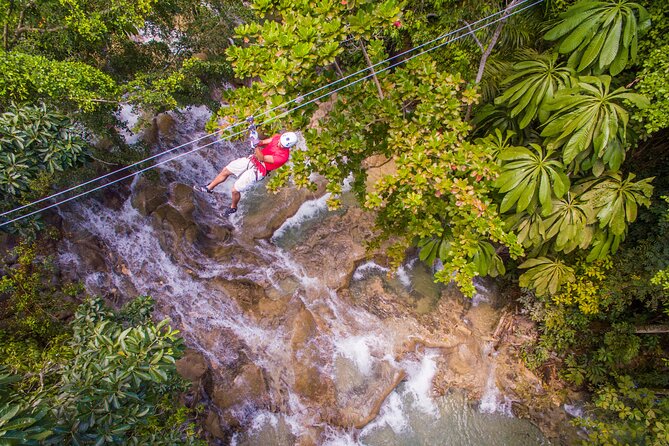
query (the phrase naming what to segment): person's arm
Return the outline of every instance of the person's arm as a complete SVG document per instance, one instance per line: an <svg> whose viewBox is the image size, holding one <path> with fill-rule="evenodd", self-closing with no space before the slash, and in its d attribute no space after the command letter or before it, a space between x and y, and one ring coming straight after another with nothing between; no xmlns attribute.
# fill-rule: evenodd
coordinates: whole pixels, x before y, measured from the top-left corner
<svg viewBox="0 0 669 446"><path fill-rule="evenodd" d="M264 155L258 146L256 146L254 156L255 154L256 159L261 162L273 163L275 158L271 155ZM271 141L271 137L270 140L268 141Z"/></svg>

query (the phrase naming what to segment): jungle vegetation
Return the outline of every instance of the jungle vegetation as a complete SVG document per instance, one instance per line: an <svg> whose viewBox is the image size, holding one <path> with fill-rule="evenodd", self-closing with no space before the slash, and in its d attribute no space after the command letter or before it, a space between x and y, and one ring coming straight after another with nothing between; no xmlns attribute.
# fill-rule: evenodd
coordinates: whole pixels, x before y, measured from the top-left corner
<svg viewBox="0 0 669 446"><path fill-rule="evenodd" d="M369 247L391 241L388 253L398 267L412 248L430 265L439 264L436 280L455 281L466 296L474 293L474 276L499 276L512 291L522 312L537 323L540 338L524 351L527 366L557 375L556 388L568 386L592 392L592 404L583 420L592 444L669 444L669 243L669 188L666 165L669 113L669 3L646 0L548 0L512 15L527 3L465 0L254 0L247 4L230 0L201 3L190 0L118 1L113 8L88 0L47 1L3 0L3 37L0 52L0 197L5 210L30 201L82 177L142 158L147 148L127 145L119 138L117 112L122 105L141 108L148 116L187 105L206 104L216 112L208 130L274 108L262 130L268 134L283 128L301 129L307 144L267 185L272 190L290 181L299 187L310 187L313 172L326 177L331 207L338 207L344 181L350 178L361 205L375 212L377 237ZM182 411L168 411L160 395L177 393L180 387L172 365L182 348L177 335L164 324L150 320L150 298L140 298L126 312L114 313L72 284L43 285L49 273L48 250L41 253L34 241L54 236L38 219L11 227L21 240L0 284L2 301L0 390L8 401L0 410L0 439L17 442L140 443L167 425L184 427L170 434L182 441L196 441ZM133 389L125 397L98 385L99 370L90 368L85 347L97 335L105 345L127 344L128 352L108 360L108 366ZM280 104L371 66L373 76L292 112ZM460 28L458 38L416 58L406 51ZM92 397L115 409L99 422L77 402ZM149 333L160 341L160 353L145 350L138 333ZM368 172L381 165L389 172L373 185L368 180ZM475 21L500 10L499 20L483 28ZM132 354L146 369L129 373L127 361ZM53 323L55 314L69 314L68 325ZM216 96L225 82L237 85ZM319 108L329 109L317 120L312 118ZM104 146L90 142L103 139L112 143ZM45 409L60 401L57 411Z"/></svg>

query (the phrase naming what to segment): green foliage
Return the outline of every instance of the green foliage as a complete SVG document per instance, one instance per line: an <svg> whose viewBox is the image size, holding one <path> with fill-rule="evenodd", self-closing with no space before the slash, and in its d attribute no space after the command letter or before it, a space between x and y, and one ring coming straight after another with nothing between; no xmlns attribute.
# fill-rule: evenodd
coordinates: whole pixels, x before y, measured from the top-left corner
<svg viewBox="0 0 669 446"><path fill-rule="evenodd" d="M144 24L144 20L150 11L155 0L117 0L111 8L107 3L90 0L73 0L45 1L36 6L34 1L22 0L3 2L4 14L0 15L0 24L5 30L3 37L3 48L10 49L33 39L37 40L40 35L61 35L71 33L72 37L88 42L95 42L108 38L110 34L121 33L136 33L138 28Z"/></svg>
<svg viewBox="0 0 669 446"><path fill-rule="evenodd" d="M648 106L648 99L623 87L610 91L611 78L607 76L593 77L580 77L576 89L559 90L547 108L552 113L541 133L553 148L562 148L562 154L565 164L575 163L575 167L585 170L591 168L596 177L601 175L607 165L612 171L617 171L624 159L627 139L627 129L629 114L622 104L623 100L630 101L640 108Z"/></svg>
<svg viewBox="0 0 669 446"><path fill-rule="evenodd" d="M533 208L517 212L506 219L509 226L517 232L519 242L530 251L531 256L553 252L570 253L577 248L584 249L592 248L587 261L601 260L611 253L615 253L626 234L630 224L636 220L639 206L649 207L652 191L651 178L636 182L632 181L635 177L632 173L624 181L619 173L611 173L598 179L585 178L575 185L561 198L552 198L551 207L542 211ZM557 280L555 290L564 282L550 276L552 269L543 267L539 269L533 268L523 275L525 286ZM520 179L527 179L530 173L522 173ZM536 185L527 194L541 189Z"/></svg>
<svg viewBox="0 0 669 446"><path fill-rule="evenodd" d="M537 116L542 124L548 117L548 112L545 108L557 91L571 87L575 80L573 70L556 61L559 55L555 54L539 55L536 59L519 62L513 65L513 74L502 81L507 87L502 94L495 99L495 104L505 104L510 110L509 114L513 118L519 117L519 127L522 129L528 126Z"/></svg>
<svg viewBox="0 0 669 446"><path fill-rule="evenodd" d="M649 206L653 188L650 184L653 178L647 178L633 183L635 175L630 173L624 181L619 173L611 173L605 180L597 183L583 195L583 199L591 203L597 211L597 217L600 223L600 228L608 228L613 235L620 236L624 234L628 225L636 220L639 206Z"/></svg>
<svg viewBox="0 0 669 446"><path fill-rule="evenodd" d="M561 54L571 54L568 64L580 72L590 68L596 73L601 73L608 69L611 75L615 76L625 69L628 63L636 61L639 35L650 27L650 16L644 7L636 3L625 0L609 0L607 1L580 1L560 15L561 21L543 37L550 41L561 39L558 49Z"/></svg>
<svg viewBox="0 0 669 446"><path fill-rule="evenodd" d="M45 101L60 106L68 106L72 108L79 108L89 112L105 107L109 108L109 100L116 106L117 85L108 75L91 66L80 62L70 61L57 61L41 56L18 52L4 52L0 50L0 71L4 74L0 79L0 105L7 105L12 101L20 103Z"/></svg>
<svg viewBox="0 0 669 446"><path fill-rule="evenodd" d="M556 294L538 297L526 296L522 302L532 319L540 323L541 335L537 344L526 347L526 361L535 368L551 358L565 361L561 376L576 385L596 388L611 382L622 374L631 374L641 385L665 388L668 384L663 358L667 356L659 335L635 334L635 326L651 323L663 323L666 319L664 304L667 300L667 292L661 281L653 285L651 278L669 265L669 249L666 244L669 222L666 218L667 202L660 202L638 216L645 226L632 226L629 232L629 242L621 246L615 257L594 261L586 260L580 254L573 263L575 280L564 284Z"/></svg>
<svg viewBox="0 0 669 446"><path fill-rule="evenodd" d="M557 252L569 253L578 248L585 249L590 246L594 233L592 225L596 222L595 213L590 203L582 199L574 190L561 199L554 199L552 212L546 215L544 219L540 221L540 232L544 240L533 240L534 244L546 242L555 239L551 248Z"/></svg>
<svg viewBox="0 0 669 446"><path fill-rule="evenodd" d="M152 75L140 75L130 82L125 86L128 102L139 105L144 109L159 113L176 108L178 104L174 96L181 88L187 77L182 72L175 72L165 77L160 77L156 78Z"/></svg>
<svg viewBox="0 0 669 446"><path fill-rule="evenodd" d="M18 257L16 264L6 269L4 274L0 280L0 292L6 296L7 300L2 306L0 312L0 329L15 339L32 339L44 345L55 336L62 334L65 328L62 322L55 316L73 309L72 297L79 291L76 287L68 286L59 286L49 283L52 275L52 264L48 258L38 256L37 242L33 244L21 244L15 250Z"/></svg>
<svg viewBox="0 0 669 446"><path fill-rule="evenodd" d="M42 440L49 438L53 433L50 428L47 416L47 408L39 405L39 401L28 402L22 400L12 387L15 382L20 381L21 377L8 373L4 367L0 367L0 445L17 445L32 446L40 444Z"/></svg>
<svg viewBox="0 0 669 446"><path fill-rule="evenodd" d="M195 439L193 427L187 419L185 408L175 407L173 402L178 392L185 390L187 384L176 373L175 361L183 354L183 342L177 332L169 327L167 319L155 325L151 319L154 302L150 297L141 297L132 301L117 313L105 308L100 298L89 299L78 308L67 335L66 353L60 356L52 354L54 350L45 351L48 362L35 362L36 368L12 367L26 374L25 379L13 378L14 386L9 391L6 406L0 406L0 442L6 439L6 429L15 438L22 439L38 436L48 444L120 444L143 445L204 444ZM0 397L4 389L6 376L0 373ZM31 375L39 375L37 383ZM8 352L4 345L1 352ZM19 441L13 444L29 444Z"/></svg>
<svg viewBox="0 0 669 446"><path fill-rule="evenodd" d="M384 29L389 29L400 16L399 2L392 0L380 2L365 0L351 0L347 2L328 0L316 3L305 0L290 2L275 0L256 0L252 6L262 18L267 20L240 25L236 30L237 36L245 45L229 47L227 53L237 76L241 78L259 77L260 82L256 82L249 88L240 89L229 93L232 107L225 110L226 114L243 118L256 114L258 110L273 108L284 102L286 97L297 96L320 86L335 75L334 66L344 49L341 44L345 41L352 41L355 49L361 46L367 47L367 41ZM313 112L313 107L306 107L297 112L305 116ZM370 57L374 58L374 46L369 44ZM295 123L299 125L305 122L304 118ZM274 112L274 116L281 114L279 110Z"/></svg>
<svg viewBox="0 0 669 446"><path fill-rule="evenodd" d="M555 294L563 284L574 281L575 278L573 269L559 260L554 260L544 257L530 259L522 263L519 267L528 270L519 277L519 285L522 287L535 289L538 296L542 296L548 294Z"/></svg>
<svg viewBox="0 0 669 446"><path fill-rule="evenodd" d="M112 8L101 8L92 0L61 0L63 11L67 11L66 15L61 19L69 29L88 41L95 41L105 38L108 34L116 32L136 33L138 28L142 26L147 15L151 10L154 0L117 1Z"/></svg>
<svg viewBox="0 0 669 446"><path fill-rule="evenodd" d="M103 306L101 299L92 299L80 306L75 315L72 325L73 335L71 343L74 359L63 366L60 382L56 387L53 406L62 431L58 436L59 440L81 444L93 444L100 442L115 444L146 444L146 438L138 437L135 432L157 415L156 406L165 394L171 394L184 389L185 384L176 373L175 362L182 354L183 342L169 326L167 320L153 325L149 317L153 302L149 297L143 297L123 314L130 317L131 321L117 316ZM178 432L171 430L164 433L163 445L179 438Z"/></svg>
<svg viewBox="0 0 669 446"><path fill-rule="evenodd" d="M498 188L500 193L505 194L500 206L500 212L507 212L515 206L517 212L522 212L528 208L535 209L539 203L545 215L552 210L552 197L561 198L569 189L570 183L561 162L551 158L553 150L549 149L544 153L543 149L537 144L531 144L532 150L522 147L509 147L499 153L498 158L502 163L502 172L493 185Z"/></svg>
<svg viewBox="0 0 669 446"><path fill-rule="evenodd" d="M62 333L52 336L45 344L43 340L28 337L22 338L9 331L0 331L0 362L17 374L22 376L22 380L16 384L17 391L29 394L37 389L54 385L58 379L57 371L63 363L72 358L72 351L68 344L71 337L71 333L67 326L63 326Z"/></svg>
<svg viewBox="0 0 669 446"><path fill-rule="evenodd" d="M601 308L605 308L609 304L602 292L603 282L606 278L606 273L612 269L614 263L608 258L606 259L593 262L587 262L582 259L576 262L574 266L576 275L574 281L566 283L564 287L559 293L555 293L551 298L553 302L567 306L577 306L580 312L586 315L594 315L599 313Z"/></svg>
<svg viewBox="0 0 669 446"><path fill-rule="evenodd" d="M646 132L650 134L669 127L669 44L665 46L653 49L643 63L643 69L639 75L641 79L637 88L639 92L650 99L650 106L636 111L632 118L643 123Z"/></svg>
<svg viewBox="0 0 669 446"><path fill-rule="evenodd" d="M669 399L664 396L657 395L652 390L644 388L638 388L630 376L621 376L618 380L616 385L608 385L599 390L594 402L594 414L597 418L582 418L576 420L577 425L586 428L589 433L588 438L588 444L601 445L632 444L662 445L669 443Z"/></svg>
<svg viewBox="0 0 669 446"><path fill-rule="evenodd" d="M356 177L355 184L360 195L365 195L366 206L378 213L377 225L381 239L393 237L395 244L392 252L397 265L403 258L405 248L413 241L423 240L421 255L428 262L438 256L445 267L436 275L439 280L451 281L452 277L466 294L474 293L471 277L478 274L496 274L505 270L490 243L509 246L514 257L519 254L514 238L504 231L503 224L489 198L490 184L498 170L492 159L496 144L486 139L476 144L465 141L470 128L462 119L461 110L476 99L475 92L464 87L464 82L457 76L437 72L435 64L422 61L410 61L406 68L399 69L391 76L384 76L382 85L387 92L384 101L374 95L371 88L359 87L338 100L325 121L319 124L328 130L320 133L315 130L306 132L308 150L293 154L293 177L296 184L306 184L313 171L322 174L329 180L328 190L336 194L341 191L341 183L351 173ZM390 171L373 184L365 185L365 172L360 168L371 159L387 161Z"/></svg>
<svg viewBox="0 0 669 446"><path fill-rule="evenodd" d="M22 199L44 171L50 174L75 166L85 158L87 145L82 138L82 134L71 120L59 113L48 110L46 105L18 107L12 104L5 113L0 114L0 145L2 149L0 155L0 197L6 206L13 206Z"/></svg>

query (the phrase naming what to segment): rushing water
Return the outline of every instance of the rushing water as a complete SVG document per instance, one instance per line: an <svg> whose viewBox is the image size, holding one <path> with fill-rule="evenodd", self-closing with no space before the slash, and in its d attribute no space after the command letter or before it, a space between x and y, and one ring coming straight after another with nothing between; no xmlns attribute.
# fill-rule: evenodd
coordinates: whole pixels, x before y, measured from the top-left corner
<svg viewBox="0 0 669 446"><path fill-rule="evenodd" d="M407 358L397 359L395 353L405 334L389 327L378 317L342 299L319 278L310 276L291 252L308 232L337 213L326 211L326 196L307 202L267 240L245 241L239 245L252 254L253 259L237 258L228 262L215 261L185 243L180 259L161 247L160 238L149 218L142 216L127 200L116 210L103 206L95 198L82 201L61 213L73 228L88 231L103 244L102 253L110 266L109 272L89 271L80 268L80 259L66 242L60 260L64 268L77 271L90 293L105 294L111 289L152 295L156 299L158 316L170 318L181 331L189 346L203 353L215 371L236 365L240 358L239 344L244 356L267 373L270 397L280 410L244 405L235 413L243 428L229 439L233 445L290 445L315 427L320 431L319 443L326 445L448 445L547 444L536 428L526 422L512 418L494 383L494 363L490 367L489 384L479 406L470 404L457 392L436 399L432 394L432 384L437 368L438 350L426 349ZM378 416L361 429L342 428L324 421L319 417L320 407L293 390L297 381L295 360L309 362L337 388L338 407L367 408L381 377L403 372L407 378L385 398ZM317 332L300 352L311 352L309 357L292 354L295 342L288 327L251 317L213 282L220 279L231 280L248 279L306 309L316 320ZM389 279L387 269L373 262L362 263L353 274L351 292L375 276L381 276L387 286L413 303L418 313L427 313L440 296L440 288L431 280L431 272L414 259ZM189 184L202 183L213 176L227 162L243 152L231 144L220 144L161 167L160 175L164 182ZM209 113L200 108L191 110L179 119L177 139L185 141L200 135ZM245 217L251 213L254 200L266 199L263 186L242 200L240 210L230 221L238 235ZM228 202L230 184L226 184L210 198L212 209L223 208ZM224 221L214 212L196 217L209 226L221 225Z"/></svg>

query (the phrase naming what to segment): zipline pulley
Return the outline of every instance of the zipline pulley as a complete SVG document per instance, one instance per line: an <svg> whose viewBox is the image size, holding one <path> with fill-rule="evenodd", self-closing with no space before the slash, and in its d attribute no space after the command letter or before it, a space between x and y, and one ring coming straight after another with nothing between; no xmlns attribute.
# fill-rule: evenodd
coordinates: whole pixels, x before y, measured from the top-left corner
<svg viewBox="0 0 669 446"><path fill-rule="evenodd" d="M248 130L249 134L249 139L251 144L251 148L254 149L258 145L260 141L256 126L254 122L254 118L255 117L251 116L246 119L246 120L249 124Z"/></svg>

